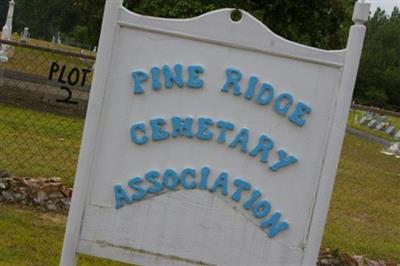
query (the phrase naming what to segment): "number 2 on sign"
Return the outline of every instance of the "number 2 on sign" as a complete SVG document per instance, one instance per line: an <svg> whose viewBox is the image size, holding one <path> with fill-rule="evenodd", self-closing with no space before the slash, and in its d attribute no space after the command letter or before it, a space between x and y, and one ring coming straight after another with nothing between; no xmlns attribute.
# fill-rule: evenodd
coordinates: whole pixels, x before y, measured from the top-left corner
<svg viewBox="0 0 400 266"><path fill-rule="evenodd" d="M53 62L50 67L48 79L53 81L53 78L56 78L58 82L72 86L74 86L78 84L82 87L86 84L87 74L92 71L88 69L78 69L77 67L73 67L67 75L66 70L66 65L60 66L57 62ZM57 103L58 102L69 104L78 104L78 102L71 100L72 96L72 92L70 88L66 86L61 86L60 89L67 91L68 95L65 99L56 99ZM64 80L64 74L66 78Z"/></svg>

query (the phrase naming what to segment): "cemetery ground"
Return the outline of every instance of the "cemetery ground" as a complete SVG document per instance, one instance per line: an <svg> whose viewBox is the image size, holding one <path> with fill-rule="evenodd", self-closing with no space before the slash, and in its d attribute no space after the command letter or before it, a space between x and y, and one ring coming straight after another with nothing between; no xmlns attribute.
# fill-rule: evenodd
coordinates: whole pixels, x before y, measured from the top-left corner
<svg viewBox="0 0 400 266"><path fill-rule="evenodd" d="M324 235L323 245L327 247L351 254L363 255L371 259L400 262L400 206L400 159L380 153L383 147L352 135L346 135ZM12 158L0 161L0 169L5 169L11 174L17 176L60 176L68 186L73 186L73 179L83 125L83 119L0 105L0 122L5 130L0 132L0 149L15 149L11 152L16 156L24 155L27 159L23 169L19 160ZM17 205L0 204L0 265L58 265L65 226L66 216L49 212L45 212ZM107 261L80 255L79 265L124 265L119 263L111 264ZM74 154L73 161L66 163L66 159L59 156L61 150ZM53 162L43 168L40 159L46 156ZM349 124L354 125L354 112L349 119ZM400 126L400 118L393 122ZM31 118L26 123L25 116ZM67 147L64 142L70 142ZM360 130L367 130L364 126Z"/></svg>
<svg viewBox="0 0 400 266"><path fill-rule="evenodd" d="M79 68L91 68L92 63L77 57L69 57L62 54L58 54L47 51L43 51L19 47L12 47L12 56L8 62L4 63L7 69L10 70L26 73L33 73L47 78L49 74L48 66L52 65L52 62L66 62ZM50 48L67 52L72 52L77 54L81 53L85 55L96 56L96 53L90 50L84 49L64 44L54 44L50 42L42 40L30 38L28 44L38 47ZM18 34L13 34L11 40L17 42L20 38ZM88 80L92 79L92 73L88 73Z"/></svg>
<svg viewBox="0 0 400 266"><path fill-rule="evenodd" d="M92 50L83 49L79 48L79 47L69 45L61 43L61 44L49 42L49 41L32 38L29 38L29 44L32 45L50 48L59 49L66 51L77 52L79 53L82 49L83 50L85 54L95 56L96 54L97 53L90 51ZM12 37L11 35L11 40L14 41L19 41L20 39L20 35L13 33Z"/></svg>
<svg viewBox="0 0 400 266"><path fill-rule="evenodd" d="M360 124L359 121L363 115L363 111L359 110L356 110L352 109L349 114L348 124L346 124L350 127L367 133L389 141L396 142L396 141L393 135L389 135L387 134L383 131L370 128L368 126ZM385 116L387 120L390 124L396 128L396 133L400 128L400 118L398 118L390 116Z"/></svg>

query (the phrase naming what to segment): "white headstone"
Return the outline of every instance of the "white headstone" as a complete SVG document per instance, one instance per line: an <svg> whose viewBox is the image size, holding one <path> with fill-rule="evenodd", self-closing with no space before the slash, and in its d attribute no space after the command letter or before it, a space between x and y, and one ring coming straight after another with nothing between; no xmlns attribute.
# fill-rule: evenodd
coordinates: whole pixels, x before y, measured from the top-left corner
<svg viewBox="0 0 400 266"><path fill-rule="evenodd" d="M147 17L130 12L122 6L122 0L107 1L90 99L61 262L62 266L74 264L76 252L142 265L315 265L318 253L343 139L365 31L363 24L368 18L369 4L357 3L347 46L345 50L327 51L300 45L277 36L248 13L241 11L242 17L238 22L230 20L232 9L217 10L192 19L182 20Z"/></svg>
<svg viewBox="0 0 400 266"><path fill-rule="evenodd" d="M53 34L52 39L52 44L54 44L56 40L55 36Z"/></svg>
<svg viewBox="0 0 400 266"><path fill-rule="evenodd" d="M12 30L13 15L14 11L15 2L14 0L10 0L8 9L6 22L2 29L1 38L3 40L11 40ZM9 45L2 44L1 46L2 54L2 59L1 59L3 62L8 61L8 58L6 54L5 54L9 47Z"/></svg>
<svg viewBox="0 0 400 266"><path fill-rule="evenodd" d="M381 152L387 155L394 155L399 157L400 159L399 155L400 157L400 142L396 142L398 143L394 143L389 147L385 150Z"/></svg>
<svg viewBox="0 0 400 266"><path fill-rule="evenodd" d="M368 127L373 128L375 127L378 122L376 119L372 119L367 125Z"/></svg>
<svg viewBox="0 0 400 266"><path fill-rule="evenodd" d="M364 124L368 123L368 122L370 118L369 116L362 116L360 120L359 121L360 124Z"/></svg>
<svg viewBox="0 0 400 266"><path fill-rule="evenodd" d="M8 58L5 54L1 53L1 49L0 51L0 63L7 62L8 60Z"/></svg>
<svg viewBox="0 0 400 266"><path fill-rule="evenodd" d="M394 136L395 139L400 140L400 129Z"/></svg>
<svg viewBox="0 0 400 266"><path fill-rule="evenodd" d="M21 41L24 42L28 42L29 34L29 28L27 27L25 27L23 32L21 34Z"/></svg>
<svg viewBox="0 0 400 266"><path fill-rule="evenodd" d="M3 28L4 36L2 32L2 39L10 40L11 39L12 29L13 18L15 2L14 0L10 0L9 2L9 6L7 16L6 22Z"/></svg>
<svg viewBox="0 0 400 266"><path fill-rule="evenodd" d="M7 25L4 25L2 29L1 39L5 40L9 40L10 39L10 35L9 33L10 31Z"/></svg>
<svg viewBox="0 0 400 266"><path fill-rule="evenodd" d="M387 133L389 135L394 135L395 133L395 127L393 126L388 127L385 131L385 133Z"/></svg>
<svg viewBox="0 0 400 266"><path fill-rule="evenodd" d="M376 130L380 131L378 130L380 130L385 126L386 122L380 122L376 124L375 129Z"/></svg>

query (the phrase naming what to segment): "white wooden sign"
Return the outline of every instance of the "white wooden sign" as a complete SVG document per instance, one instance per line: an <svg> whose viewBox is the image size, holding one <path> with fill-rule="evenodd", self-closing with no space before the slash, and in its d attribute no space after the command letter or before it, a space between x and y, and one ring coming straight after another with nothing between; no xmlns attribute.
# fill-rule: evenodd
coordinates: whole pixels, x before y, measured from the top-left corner
<svg viewBox="0 0 400 266"><path fill-rule="evenodd" d="M191 19L182 20L147 17L133 13L124 8L121 0L113 0L106 3L99 49L70 211L61 261L61 265L74 265L77 252L142 265L315 265L337 166L364 36L369 4L357 3L346 50L329 51L312 48L286 40L276 35L248 13L241 11L242 18L236 22L231 20L232 9L222 9Z"/></svg>

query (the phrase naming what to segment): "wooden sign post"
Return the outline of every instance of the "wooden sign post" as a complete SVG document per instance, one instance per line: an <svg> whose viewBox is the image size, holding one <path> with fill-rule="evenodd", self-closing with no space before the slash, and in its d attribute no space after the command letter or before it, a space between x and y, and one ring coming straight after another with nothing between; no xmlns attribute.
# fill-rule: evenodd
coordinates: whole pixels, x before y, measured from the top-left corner
<svg viewBox="0 0 400 266"><path fill-rule="evenodd" d="M368 19L369 4L356 2L347 48L333 52L300 45L277 36L248 13L241 11L241 20L231 20L232 9L217 10L192 19L164 19L138 15L122 7L122 0L106 1L97 61L65 238L61 265L75 265L76 252L142 265L315 265L337 167L365 32L364 22Z"/></svg>

